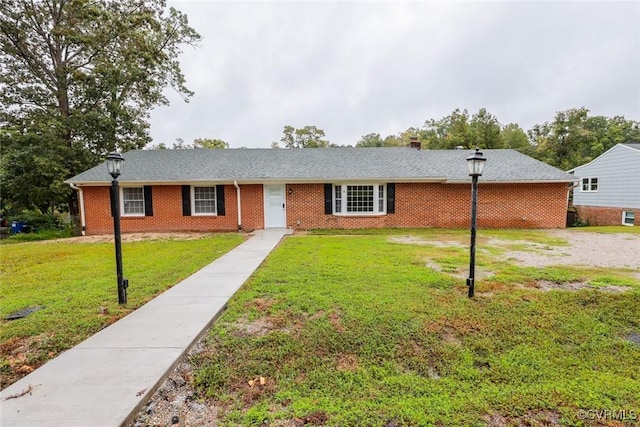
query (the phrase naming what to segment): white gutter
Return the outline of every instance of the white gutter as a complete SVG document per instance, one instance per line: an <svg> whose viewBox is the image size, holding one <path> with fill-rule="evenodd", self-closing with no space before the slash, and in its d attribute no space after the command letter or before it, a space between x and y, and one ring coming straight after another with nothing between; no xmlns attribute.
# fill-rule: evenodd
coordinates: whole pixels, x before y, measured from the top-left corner
<svg viewBox="0 0 640 427"><path fill-rule="evenodd" d="M237 201L238 221L238 230L242 230L241 208L241 195L240 188L237 181L234 181L233 184L235 186L237 193Z"/></svg>
<svg viewBox="0 0 640 427"><path fill-rule="evenodd" d="M86 223L85 216L84 201L83 196L83 192L81 187L79 187L72 183L69 183L72 189L77 190L79 195L79 205L81 220L81 232L82 236L85 236Z"/></svg>

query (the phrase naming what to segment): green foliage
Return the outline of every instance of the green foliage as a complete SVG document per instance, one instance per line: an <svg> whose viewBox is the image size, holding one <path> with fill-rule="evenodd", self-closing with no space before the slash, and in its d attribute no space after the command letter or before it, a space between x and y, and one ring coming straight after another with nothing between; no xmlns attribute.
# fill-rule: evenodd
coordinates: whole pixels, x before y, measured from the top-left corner
<svg viewBox="0 0 640 427"><path fill-rule="evenodd" d="M558 112L553 121L536 125L526 133L518 124L512 123L502 126L497 117L491 114L484 108L480 108L477 113L470 116L467 110L455 109L451 114L440 119L428 119L421 128L411 127L400 133L383 138L377 133L366 134L356 143L356 147L408 146L411 137L418 137L423 149L454 149L458 147L469 149L476 147L492 149L499 148L511 148L564 170L568 170L592 160L618 143L633 142L640 141L640 122L628 120L621 116L609 118L601 116L589 116L586 108L573 109Z"/></svg>
<svg viewBox="0 0 640 427"><path fill-rule="evenodd" d="M322 425L347 426L374 425L484 425L488 419L506 420L504 425L545 425L548 417L579 426L579 409L611 407L633 410L638 407L640 350L624 337L639 326L640 308L636 302L640 288L630 272L570 267L519 268L504 260L510 249L500 245L479 253L479 267L493 271L501 280L481 279L484 294L469 301L463 279L452 275L466 269L469 249L456 243L469 237L466 230L364 230L367 234L293 236L286 238L229 304L227 310L210 330L206 350L192 360L198 368L193 379L199 390L221 408L221 425L287 424L296 418L322 419ZM543 292L525 285L535 277L547 280L568 281L580 278L600 284L625 284L635 289L618 295L591 290ZM481 234L484 250L490 238L549 245L566 243L541 231L498 230ZM400 243L397 238L408 234L420 239L419 244ZM428 267L432 262L456 270L449 274ZM265 385L248 385L248 380L265 377Z"/></svg>
<svg viewBox="0 0 640 427"><path fill-rule="evenodd" d="M402 134L400 137L392 135L383 138L377 133L373 133L362 136L355 146L358 147L387 147L404 146L409 142L405 143Z"/></svg>
<svg viewBox="0 0 640 427"><path fill-rule="evenodd" d="M552 122L546 122L541 125L535 125L529 132L529 138L535 149L531 154L540 160L564 170L568 170L589 162L618 143L640 141L640 123L635 121L627 120L620 116L609 118L601 116L589 116L586 107L558 112Z"/></svg>
<svg viewBox="0 0 640 427"><path fill-rule="evenodd" d="M33 210L25 210L23 211L13 219L24 222L35 228L53 230L61 230L65 228L65 223L63 217L59 214L43 214L42 212Z"/></svg>
<svg viewBox="0 0 640 427"><path fill-rule="evenodd" d="M28 233L22 233L11 235L5 238L3 237L0 241L0 245L20 243L29 242L50 240L68 238L73 236L71 228L59 229L38 229Z"/></svg>
<svg viewBox="0 0 640 427"><path fill-rule="evenodd" d="M221 149L225 149L229 148L229 143L219 139L198 138L194 140L194 148L200 148Z"/></svg>
<svg viewBox="0 0 640 427"><path fill-rule="evenodd" d="M283 135L280 141L284 146L286 148L325 148L330 146L329 142L323 139L325 136L325 132L321 129L319 129L315 126L310 126L308 125L303 128L297 129L291 126L285 126L283 130Z"/></svg>
<svg viewBox="0 0 640 427"><path fill-rule="evenodd" d="M172 8L166 11L164 0L89 1L85 0L52 1L2 0L0 11L0 122L3 123L1 173L3 204L13 203L22 208L62 206L72 193L61 181L101 162L106 154L117 149L122 151L145 146L149 140L149 112L154 106L169 103L163 91L168 85L187 97L192 93L187 89L177 60L182 44L193 45L200 37L188 24L186 16ZM75 212L74 200L66 207Z"/></svg>
<svg viewBox="0 0 640 427"><path fill-rule="evenodd" d="M198 138L194 139L193 144L186 144L182 138L177 138L175 143L173 143L172 147L167 147L167 145L163 143L159 143L153 148L160 149L196 149L200 148L219 149L228 149L230 144L220 139Z"/></svg>

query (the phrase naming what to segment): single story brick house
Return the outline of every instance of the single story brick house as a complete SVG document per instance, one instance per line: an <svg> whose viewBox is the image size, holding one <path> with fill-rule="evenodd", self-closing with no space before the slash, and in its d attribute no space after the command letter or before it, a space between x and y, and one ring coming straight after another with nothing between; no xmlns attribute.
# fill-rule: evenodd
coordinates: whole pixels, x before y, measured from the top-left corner
<svg viewBox="0 0 640 427"><path fill-rule="evenodd" d="M626 225L631 226L640 224L640 143L621 143L614 146L590 162L572 169L569 173L574 174L580 183L573 193L573 204L577 209L579 219L592 225Z"/></svg>
<svg viewBox="0 0 640 427"><path fill-rule="evenodd" d="M421 150L414 148L381 148L259 149L214 149L138 150L125 153L123 171L119 178L120 188L121 227L123 232L176 231L227 231L285 227L297 229L331 228L434 227L466 228L470 223L471 179L468 175L466 158L472 154L472 150ZM513 150L483 150L488 162L479 180L478 227L541 228L561 228L565 226L568 191L576 177ZM104 163L65 181L79 192L82 226L86 234L112 233L113 225L110 204L110 177Z"/></svg>

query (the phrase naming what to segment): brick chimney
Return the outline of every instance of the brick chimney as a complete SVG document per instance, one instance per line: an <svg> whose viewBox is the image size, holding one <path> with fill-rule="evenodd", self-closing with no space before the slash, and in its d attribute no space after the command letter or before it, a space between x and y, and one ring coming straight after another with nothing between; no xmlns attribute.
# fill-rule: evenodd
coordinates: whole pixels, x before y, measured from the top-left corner
<svg viewBox="0 0 640 427"><path fill-rule="evenodd" d="M411 137L410 138L410 148L414 148L418 150L422 149L421 148L421 144L417 137L413 136Z"/></svg>

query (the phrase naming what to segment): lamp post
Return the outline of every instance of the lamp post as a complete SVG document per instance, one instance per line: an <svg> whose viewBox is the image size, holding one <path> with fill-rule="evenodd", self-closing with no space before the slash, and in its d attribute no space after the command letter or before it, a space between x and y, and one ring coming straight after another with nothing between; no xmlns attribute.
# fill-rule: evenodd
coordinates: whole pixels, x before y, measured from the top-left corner
<svg viewBox="0 0 640 427"><path fill-rule="evenodd" d="M468 293L468 297L471 298L474 296L475 280L475 268L476 236L477 212L478 177L481 176L486 159L477 147L475 153L466 159L469 171L469 174L472 178L472 191L471 214L471 231L470 254L470 259L469 278L467 279Z"/></svg>
<svg viewBox="0 0 640 427"><path fill-rule="evenodd" d="M106 163L109 174L112 176L111 195L111 210L113 215L114 223L115 250L116 260L118 299L119 304L123 305L127 303L127 294L126 289L128 286L128 280L124 279L123 275L121 241L120 218L119 188L117 178L121 173L124 159L119 152L112 152L106 158Z"/></svg>

